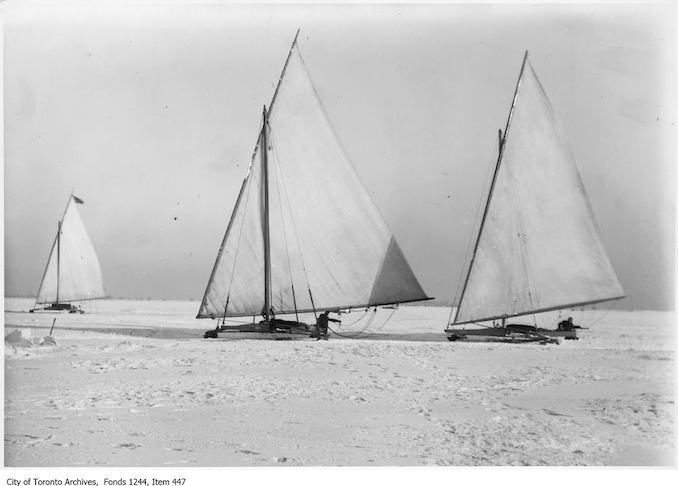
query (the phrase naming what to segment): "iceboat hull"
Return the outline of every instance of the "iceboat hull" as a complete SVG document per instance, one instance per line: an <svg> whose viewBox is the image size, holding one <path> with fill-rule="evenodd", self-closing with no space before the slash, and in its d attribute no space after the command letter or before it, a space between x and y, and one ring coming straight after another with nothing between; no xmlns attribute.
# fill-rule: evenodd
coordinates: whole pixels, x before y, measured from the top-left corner
<svg viewBox="0 0 678 486"><path fill-rule="evenodd" d="M68 303L52 303L44 307L31 309L29 312L34 313L35 311L50 312L62 312L77 313L84 314L85 312L79 306Z"/></svg>
<svg viewBox="0 0 678 486"><path fill-rule="evenodd" d="M539 327L526 324L509 324L504 327L497 327L473 329L457 329L451 328L445 330L449 341L465 340L471 338L474 340L484 340L514 342L542 342L546 343L550 342L555 343L561 338L567 340L579 340L576 330L557 330Z"/></svg>
<svg viewBox="0 0 678 486"><path fill-rule="evenodd" d="M294 336L298 338L319 336L317 326L295 321L275 319L263 320L257 323L237 325L219 325L216 329L205 332L204 338L212 338L223 337L223 335L233 335L239 333L246 333L245 338L250 339L257 335L259 339L282 339Z"/></svg>

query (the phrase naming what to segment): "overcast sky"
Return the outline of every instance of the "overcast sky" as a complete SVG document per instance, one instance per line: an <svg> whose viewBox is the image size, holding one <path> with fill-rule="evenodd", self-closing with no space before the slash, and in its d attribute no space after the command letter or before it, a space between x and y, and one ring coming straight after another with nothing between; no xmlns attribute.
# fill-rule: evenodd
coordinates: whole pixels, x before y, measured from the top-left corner
<svg viewBox="0 0 678 486"><path fill-rule="evenodd" d="M112 296L201 299L257 136L262 106L269 103L296 28L301 27L299 44L305 63L337 134L429 296L451 301L463 268L482 189L496 156L497 129L505 125L524 51L529 50L532 63L569 139L608 252L628 297L618 308L671 308L673 300L673 251L676 74L675 7L664 5L541 5L227 6L216 4L151 3L139 8L83 3L28 8L12 3L0 6L4 14L5 294L34 296L68 195L73 188L86 203L79 208L100 258L107 292Z"/></svg>

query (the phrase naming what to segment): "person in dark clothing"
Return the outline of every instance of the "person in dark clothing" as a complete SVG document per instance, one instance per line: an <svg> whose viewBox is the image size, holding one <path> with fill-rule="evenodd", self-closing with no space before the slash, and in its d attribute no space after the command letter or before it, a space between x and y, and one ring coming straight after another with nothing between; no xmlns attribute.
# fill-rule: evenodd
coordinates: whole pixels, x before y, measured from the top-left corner
<svg viewBox="0 0 678 486"><path fill-rule="evenodd" d="M340 320L331 318L329 316L329 311L325 311L319 315L317 319L317 325L319 337L326 337L328 332L328 321L337 322L341 322Z"/></svg>
<svg viewBox="0 0 678 486"><path fill-rule="evenodd" d="M564 320L558 323L558 328L556 328L560 331L572 331L581 327L576 325L575 324L574 326L572 317L570 317L566 320Z"/></svg>

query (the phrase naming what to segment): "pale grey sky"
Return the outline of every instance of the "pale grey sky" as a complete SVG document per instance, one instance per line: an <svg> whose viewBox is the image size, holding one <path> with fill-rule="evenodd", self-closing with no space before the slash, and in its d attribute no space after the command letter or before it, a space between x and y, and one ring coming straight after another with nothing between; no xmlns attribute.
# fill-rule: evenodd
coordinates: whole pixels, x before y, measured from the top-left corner
<svg viewBox="0 0 678 486"><path fill-rule="evenodd" d="M618 308L670 308L673 304L676 10L672 5L518 5L228 6L217 4L154 3L133 7L82 3L26 8L14 3L0 5L4 16L5 277L6 295L35 295L61 213L72 188L85 202L80 211L100 257L107 291L111 296L201 299L256 139L262 105L268 104L296 29L301 28L299 47L334 128L428 294L447 302L454 296L485 178L496 154L497 129L505 125L522 57L526 49L567 135L613 264L629 297Z"/></svg>

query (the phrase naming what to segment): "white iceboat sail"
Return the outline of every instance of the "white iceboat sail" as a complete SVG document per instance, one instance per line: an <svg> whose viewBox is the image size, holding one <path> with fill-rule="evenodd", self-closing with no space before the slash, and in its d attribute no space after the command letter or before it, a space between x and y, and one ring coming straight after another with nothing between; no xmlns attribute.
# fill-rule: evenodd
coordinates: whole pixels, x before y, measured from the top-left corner
<svg viewBox="0 0 678 486"><path fill-rule="evenodd" d="M58 230L53 244L36 299L36 304L56 304L95 299L105 297L103 282L100 264L77 208L77 204L83 204L82 200L71 194L69 198L62 220L58 222ZM63 306L65 310L70 306Z"/></svg>
<svg viewBox="0 0 678 486"><path fill-rule="evenodd" d="M493 320L592 304L624 297L623 290L601 241L597 225L571 151L561 131L550 103L528 59L526 52L500 150L483 217L454 320L450 325Z"/></svg>
<svg viewBox="0 0 678 486"><path fill-rule="evenodd" d="M261 315L267 320L275 315L374 306L427 299L401 250L343 150L330 124L305 67L295 38L268 111L264 107L264 118L247 176L244 181L213 268L197 318L212 318Z"/></svg>

